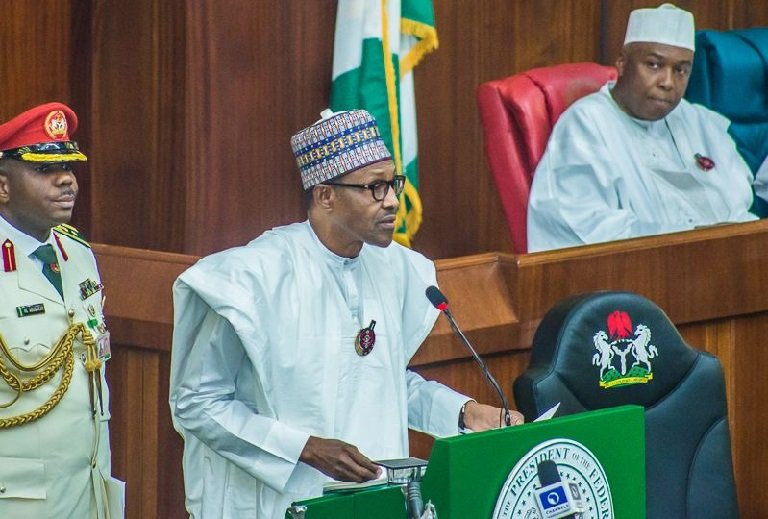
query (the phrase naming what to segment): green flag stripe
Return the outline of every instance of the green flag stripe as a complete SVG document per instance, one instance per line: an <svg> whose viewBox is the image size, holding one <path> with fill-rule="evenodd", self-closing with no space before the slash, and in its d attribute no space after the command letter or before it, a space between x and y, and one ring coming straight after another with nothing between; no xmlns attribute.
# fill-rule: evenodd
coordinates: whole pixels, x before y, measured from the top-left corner
<svg viewBox="0 0 768 519"><path fill-rule="evenodd" d="M410 19L434 27L434 9L431 1L419 0L403 0L401 4L401 18L406 19Z"/></svg>

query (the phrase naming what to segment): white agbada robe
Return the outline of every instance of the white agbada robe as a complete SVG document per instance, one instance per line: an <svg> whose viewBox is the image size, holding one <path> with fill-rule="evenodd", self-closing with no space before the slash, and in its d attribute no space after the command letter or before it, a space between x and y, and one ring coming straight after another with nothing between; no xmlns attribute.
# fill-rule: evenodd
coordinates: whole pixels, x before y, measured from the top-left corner
<svg viewBox="0 0 768 519"><path fill-rule="evenodd" d="M619 107L610 94L613 83L607 83L600 91L580 99L564 112L556 124L544 155L535 172L528 207L528 247L531 252L647 235L675 232L718 223L749 221L758 218L748 211L753 202L752 173L740 155L727 131L730 122L722 115L684 100L661 121L642 121L632 118ZM707 172L697 165L696 154L712 159L716 166Z"/></svg>
<svg viewBox="0 0 768 519"><path fill-rule="evenodd" d="M193 518L281 518L292 501L321 495L326 476L297 460L309 436L346 440L373 460L408 456L408 426L442 437L457 434L458 411L468 398L406 370L408 362L432 328L438 314L425 298L425 287L436 282L433 262L395 243L385 248L364 245L357 259L339 258L321 244L307 221L271 230L247 245L205 257L180 276L174 286L175 323L172 355L170 401L175 426L185 439L184 470L188 510ZM362 358L355 352L354 337L375 319L376 344L370 354Z"/></svg>

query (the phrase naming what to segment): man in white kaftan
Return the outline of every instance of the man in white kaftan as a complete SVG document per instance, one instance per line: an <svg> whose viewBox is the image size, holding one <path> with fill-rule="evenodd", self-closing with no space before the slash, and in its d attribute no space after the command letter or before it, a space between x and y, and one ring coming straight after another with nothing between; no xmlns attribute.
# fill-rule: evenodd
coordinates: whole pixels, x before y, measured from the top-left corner
<svg viewBox="0 0 768 519"><path fill-rule="evenodd" d="M432 262L393 242L387 249L364 245L357 259L346 259L335 255L320 242L308 222L271 230L246 246L207 257L182 275L175 286L175 307L185 309L176 322L174 346L184 344L192 346L174 365L176 419L184 429L186 477L195 487L187 496L189 503L206 507L189 511L196 517L210 517L225 509L224 517L237 517L238 510L259 510L257 514L238 517L281 517L292 501L321 494L326 476L297 461L309 435L341 439L356 446L373 460L408 456L408 417L413 428L444 436L457 434L457 413L467 398L411 372L403 378L408 362L432 327L438 312L423 300L426 287L436 282ZM375 319L376 344L370 354L361 358L354 349L355 334ZM225 481L233 485L231 501L225 497ZM221 482L217 489L203 488L203 484Z"/></svg>
<svg viewBox="0 0 768 519"><path fill-rule="evenodd" d="M466 426L479 430L498 425L499 409L469 401L467 397L406 369L409 361L432 328L438 313L425 299L425 287L436 283L433 262L391 241L395 214L405 178L394 175L394 166L370 115L362 111L335 113L305 131L336 133L339 126L364 143L363 147L331 154L329 161L340 154L346 159L340 170L309 170L301 158L317 149L303 144L325 141L311 136L293 143L304 182L312 198L308 221L270 230L244 247L235 248L204 258L180 276L174 287L175 324L171 374L171 406L176 427L185 439L184 466L187 508L193 518L282 519L291 502L321 495L323 483L330 480L363 481L376 477L378 469L370 460L408 457L408 427L440 436L457 435L461 409L485 416ZM372 349L361 348L359 334L366 329L376 332ZM363 167L350 171L344 169L352 159L361 159ZM337 470L335 458L344 459L360 457ZM342 174L344 182L329 182ZM327 451L343 444L339 453Z"/></svg>
<svg viewBox="0 0 768 519"><path fill-rule="evenodd" d="M756 216L749 212L753 201L752 174L727 132L729 121L719 114L681 99L687 85L693 54L693 19L691 14L666 4L658 9L643 9L632 12L622 55L617 62L619 79L604 86L601 90L574 103L557 122L544 155L535 172L528 208L528 236L530 252L685 230L721 223L755 220Z"/></svg>

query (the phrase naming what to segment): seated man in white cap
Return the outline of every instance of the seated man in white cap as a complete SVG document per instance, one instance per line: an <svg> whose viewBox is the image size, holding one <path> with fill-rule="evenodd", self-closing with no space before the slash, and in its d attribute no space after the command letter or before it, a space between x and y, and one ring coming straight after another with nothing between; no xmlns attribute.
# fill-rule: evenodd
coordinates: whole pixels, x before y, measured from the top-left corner
<svg viewBox="0 0 768 519"><path fill-rule="evenodd" d="M753 202L752 175L727 132L729 121L721 115L681 99L687 86L694 55L694 26L692 14L665 3L658 8L634 10L630 16L624 45L617 61L618 81L604 85L601 90L578 101L564 112L556 124L544 155L535 172L528 208L528 245L531 252L690 229L719 223L747 221L757 219L749 210Z"/></svg>
<svg viewBox="0 0 768 519"><path fill-rule="evenodd" d="M309 201L307 221L273 229L248 244L204 258L181 275L174 286L175 323L172 354L170 402L175 426L185 439L184 468L187 510L193 518L240 518L282 519L292 501L321 495L324 482L331 480L361 482L376 478L382 470L370 460L408 457L408 427L443 436L458 434L460 424L477 431L500 426L501 409L478 403L406 369L409 361L432 328L438 314L425 297L425 288L435 283L434 263L392 241L399 196L406 179L398 174L372 115L361 110L334 114L324 111L324 118L290 139ZM522 415L512 411L510 424L522 422Z"/></svg>

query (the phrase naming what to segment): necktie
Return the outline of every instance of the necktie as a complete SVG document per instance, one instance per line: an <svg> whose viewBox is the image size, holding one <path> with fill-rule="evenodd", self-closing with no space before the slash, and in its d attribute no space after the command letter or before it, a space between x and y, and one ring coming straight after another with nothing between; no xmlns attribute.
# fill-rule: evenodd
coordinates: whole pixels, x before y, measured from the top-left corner
<svg viewBox="0 0 768 519"><path fill-rule="evenodd" d="M46 244L41 246L33 252L33 257L34 256L43 262L42 272L48 281L55 287L59 294L63 297L62 283L62 279L58 263L58 259L52 245L50 244Z"/></svg>

